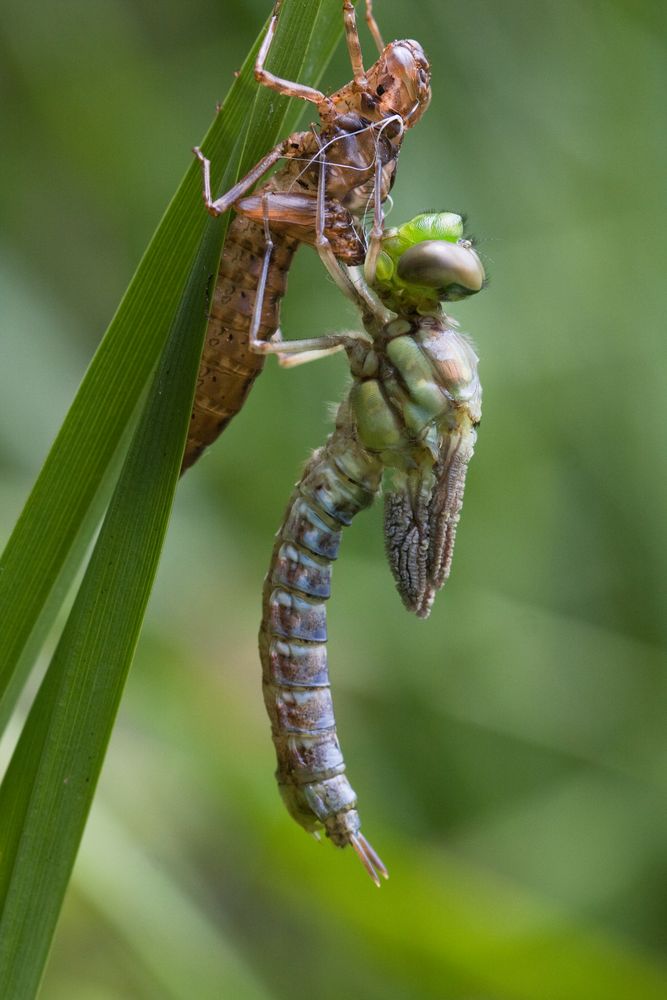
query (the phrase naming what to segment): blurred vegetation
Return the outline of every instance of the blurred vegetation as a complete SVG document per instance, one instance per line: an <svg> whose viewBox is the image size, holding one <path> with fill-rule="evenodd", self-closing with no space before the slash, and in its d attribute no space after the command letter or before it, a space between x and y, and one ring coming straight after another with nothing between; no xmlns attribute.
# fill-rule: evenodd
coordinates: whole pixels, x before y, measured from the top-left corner
<svg viewBox="0 0 667 1000"><path fill-rule="evenodd" d="M664 933L667 916L666 872L664 583L667 489L664 461L664 224L666 37L662 4L621 0L599 4L475 0L376 0L376 14L387 39L411 35L423 41L433 66L434 104L403 150L391 219L401 222L423 208L465 209L492 277L488 291L454 311L478 344L484 388L484 418L469 483L452 578L426 624L404 614L383 561L380 508L359 517L345 538L330 608L331 660L342 741L368 833L393 875L378 894L353 857L311 842L285 814L272 780L273 753L260 693L256 642L261 586L275 530L301 462L328 431L327 401L338 399L345 380L344 358L285 372L269 364L240 417L182 483L152 603L44 984L48 999L341 997L479 1000L643 1000L667 996ZM95 347L199 139L268 12L267 3L65 1L47 7L7 0L0 14L2 161L0 256L0 522L7 537ZM282 329L294 338L350 324L352 317L311 253L301 252L291 280ZM350 78L343 45L324 80L329 90Z"/></svg>

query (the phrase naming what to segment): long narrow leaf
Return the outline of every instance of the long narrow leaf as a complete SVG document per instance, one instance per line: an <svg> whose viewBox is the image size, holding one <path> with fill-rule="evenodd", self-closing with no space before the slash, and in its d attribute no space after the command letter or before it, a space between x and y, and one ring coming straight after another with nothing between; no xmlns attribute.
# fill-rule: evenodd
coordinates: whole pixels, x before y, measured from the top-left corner
<svg viewBox="0 0 667 1000"><path fill-rule="evenodd" d="M31 658L21 656L56 584L65 593L78 561L71 559L64 580L60 575L73 547L84 552L95 525L88 513L165 342L169 326L182 298L194 257L206 227L212 227L218 244L210 268L214 274L224 234L224 226L208 219L202 207L199 167L193 160L146 252L86 376L9 541L0 562L0 706L20 660L25 674ZM272 143L292 126L301 110L299 102L290 103L254 83L252 70L257 44L252 50L202 145L213 164L212 179L215 188L229 187L240 171L247 170ZM316 64L320 73L340 34L340 6L337 0L285 0L270 62L276 73L291 78L301 78ZM12 685L11 696L1 715L7 718L24 678L20 676ZM49 602L47 621L41 624L40 634L46 631L59 606L58 600Z"/></svg>
<svg viewBox="0 0 667 1000"><path fill-rule="evenodd" d="M127 458L79 592L55 654L23 730L0 791L0 842L3 846L0 887L3 906L0 921L0 996L31 997L36 992L94 791L155 574L177 482L205 325L196 308L207 280L207 263L212 251L210 239L203 244Z"/></svg>
<svg viewBox="0 0 667 1000"><path fill-rule="evenodd" d="M165 339L169 316L174 317L167 345L87 570L54 657L31 710L0 791L0 996L33 997L38 987L150 593L169 516L180 463L205 323L206 287L220 252L223 227L205 219L199 199L199 176L193 166L172 203L92 365L9 544L0 573L0 613L7 624L0 647L0 693L5 690L36 628L43 632L42 609L54 610L53 594L67 564L71 573L73 546L81 547L84 524L92 531L91 506ZM320 52L330 51L336 23L333 0L303 6L294 1L286 5L279 38L291 40L284 59L276 58L276 70L287 75L298 75L296 52L303 52L317 20ZM223 165L220 149L240 148L243 85L248 85L251 56L225 110L217 118L204 148L216 164L213 181L231 182L231 153ZM276 116L276 99L254 88L251 138L245 142L241 162L253 161L266 143L268 121L275 132L285 129L285 108ZM161 296L158 313L148 314Z"/></svg>

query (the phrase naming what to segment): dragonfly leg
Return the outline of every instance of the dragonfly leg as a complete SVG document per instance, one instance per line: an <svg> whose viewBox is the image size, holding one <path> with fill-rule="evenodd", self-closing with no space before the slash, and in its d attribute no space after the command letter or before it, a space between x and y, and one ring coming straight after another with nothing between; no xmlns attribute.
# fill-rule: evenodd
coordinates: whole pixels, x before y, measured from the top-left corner
<svg viewBox="0 0 667 1000"><path fill-rule="evenodd" d="M373 0L366 0L366 8L365 19L379 52L382 53L385 46L378 26L373 14Z"/></svg>
<svg viewBox="0 0 667 1000"><path fill-rule="evenodd" d="M271 346L268 342L260 340L257 335L261 324L262 311L267 279L274 245L269 224L268 208L269 192L265 192L262 196L263 218L265 245L265 249L255 297L249 333L249 347L255 353L274 353L268 350Z"/></svg>
<svg viewBox="0 0 667 1000"><path fill-rule="evenodd" d="M363 90L367 90L368 84L363 65L363 59L356 21L355 9L351 0L343 0L343 16L346 39L355 85Z"/></svg>
<svg viewBox="0 0 667 1000"><path fill-rule="evenodd" d="M303 99L320 106L327 106L332 107L332 103L326 95L317 89L278 77L264 68L276 31L282 0L276 0L272 16L265 36L256 59L254 73L257 82L274 90L283 95Z"/></svg>
<svg viewBox="0 0 667 1000"><path fill-rule="evenodd" d="M324 335L318 337L289 341L271 339L271 341L256 341L250 345L255 353L278 354L279 362L283 367L292 367L333 354L340 350L349 346L354 341L360 340L370 345L374 342L367 333L360 331L346 331L341 333Z"/></svg>
<svg viewBox="0 0 667 1000"><path fill-rule="evenodd" d="M218 216L229 210L235 202L251 189L257 183L267 170L286 154L290 141L289 137L280 142L261 159L257 164L226 193L214 201L211 192L210 169L210 161L206 158L198 147L194 147L193 152L201 164L202 172L204 202L209 213L214 216Z"/></svg>
<svg viewBox="0 0 667 1000"><path fill-rule="evenodd" d="M269 208L270 192L266 192L262 195L265 250L258 282L249 334L249 346L253 353L264 354L277 354L281 363L287 367L292 366L287 355L303 355L317 352L320 357L323 350L327 355L342 347L347 346L352 340L363 339L372 343L370 335L364 332L352 332L286 342L275 336L269 341L260 340L257 335L261 324L263 303L274 244L269 223ZM305 357L292 364L304 364Z"/></svg>
<svg viewBox="0 0 667 1000"><path fill-rule="evenodd" d="M279 365L284 368L293 368L301 365L340 352L344 347L343 343L330 347L324 347L319 350L314 349L289 353L282 349L277 356ZM270 340L271 344L281 345L285 343L283 340L280 328L278 328Z"/></svg>

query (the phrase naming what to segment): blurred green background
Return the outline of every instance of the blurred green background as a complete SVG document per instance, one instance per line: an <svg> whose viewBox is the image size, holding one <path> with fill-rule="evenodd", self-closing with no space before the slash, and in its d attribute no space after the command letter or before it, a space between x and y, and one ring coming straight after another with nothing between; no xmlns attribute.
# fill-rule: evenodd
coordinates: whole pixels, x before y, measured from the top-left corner
<svg viewBox="0 0 667 1000"><path fill-rule="evenodd" d="M328 407L346 384L341 356L289 372L269 363L241 416L181 484L157 585L42 990L49 1000L137 998L443 998L453 1000L642 1000L667 996L665 606L667 480L664 461L665 393L665 175L666 20L662 3L493 0L376 0L376 14L386 38L413 36L422 41L432 61L434 96L428 115L404 145L390 222L401 222L425 208L465 210L492 279L485 294L452 310L477 342L484 388L484 418L469 480L453 575L427 623L404 613L384 561L380 507L359 517L345 538L330 605L331 664L341 737L367 832L392 874L378 893L351 854L316 845L287 817L275 789L273 751L261 698L256 643L261 587L275 531L301 463L328 433ZM267 2L71 0L48 4L5 0L0 13L2 152L0 199L0 526L5 541L84 371L175 186L270 8ZM286 336L306 336L351 324L352 316L310 252L298 256L283 315ZM350 78L343 43L324 80L331 90Z"/></svg>

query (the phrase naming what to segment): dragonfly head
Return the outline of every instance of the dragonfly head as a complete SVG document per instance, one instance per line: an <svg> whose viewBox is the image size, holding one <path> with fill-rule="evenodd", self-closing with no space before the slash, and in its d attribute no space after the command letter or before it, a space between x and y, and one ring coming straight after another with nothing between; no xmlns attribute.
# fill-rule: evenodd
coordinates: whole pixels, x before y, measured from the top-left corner
<svg viewBox="0 0 667 1000"><path fill-rule="evenodd" d="M395 114L402 119L404 128L410 128L418 121L431 101L430 74L430 64L420 44L413 40L402 40L393 42L387 45L376 62L367 72L369 94L373 102L375 114L381 119Z"/></svg>
<svg viewBox="0 0 667 1000"><path fill-rule="evenodd" d="M423 213L401 227L387 232L382 240L382 249L377 262L374 289L385 305L397 312L426 312L438 311L440 302L460 300L476 293L483 288L485 280L484 268L470 241L464 238L462 217L453 213Z"/></svg>

